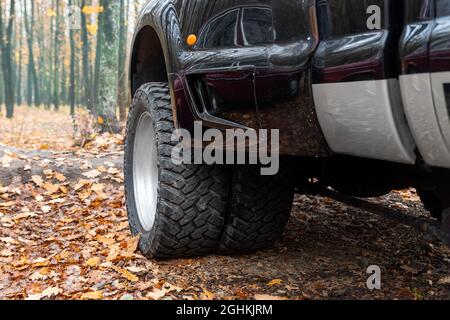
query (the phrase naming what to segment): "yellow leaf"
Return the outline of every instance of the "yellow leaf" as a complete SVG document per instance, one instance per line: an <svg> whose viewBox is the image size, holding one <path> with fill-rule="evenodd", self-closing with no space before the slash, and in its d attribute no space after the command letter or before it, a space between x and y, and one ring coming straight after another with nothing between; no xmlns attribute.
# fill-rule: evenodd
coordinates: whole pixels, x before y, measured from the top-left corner
<svg viewBox="0 0 450 320"><path fill-rule="evenodd" d="M83 173L83 177L84 176L90 179L99 178L97 177L101 176L101 172L95 169L95 170L90 171L85 173Z"/></svg>
<svg viewBox="0 0 450 320"><path fill-rule="evenodd" d="M101 261L101 259L97 257L93 258L92 258L87 261L86 260L86 265L89 267L95 267L99 265Z"/></svg>
<svg viewBox="0 0 450 320"><path fill-rule="evenodd" d="M98 25L96 24L87 24L86 26L87 30L89 33L90 34L94 36L98 33Z"/></svg>
<svg viewBox="0 0 450 320"><path fill-rule="evenodd" d="M29 279L33 281L35 281L46 280L49 276L51 272L50 271L48 268L42 268L41 270L37 271L30 276Z"/></svg>
<svg viewBox="0 0 450 320"><path fill-rule="evenodd" d="M164 297L165 297L168 292L165 290L156 290L152 292L147 294L146 297L153 300L158 300Z"/></svg>
<svg viewBox="0 0 450 320"><path fill-rule="evenodd" d="M63 186L60 186L60 189L62 193L67 194L68 194L68 190L67 187Z"/></svg>
<svg viewBox="0 0 450 320"><path fill-rule="evenodd" d="M47 190L49 195L52 195L58 192L60 188L60 186L59 185L55 185L49 182L48 182L43 185L43 188Z"/></svg>
<svg viewBox="0 0 450 320"><path fill-rule="evenodd" d="M132 282L136 282L140 280L139 279L138 277L127 270L114 266L111 268L116 271L116 272L120 274L128 280Z"/></svg>
<svg viewBox="0 0 450 320"><path fill-rule="evenodd" d="M10 237L3 237L5 238L0 238L0 242L3 242L9 244L14 244L18 243L17 241Z"/></svg>
<svg viewBox="0 0 450 320"><path fill-rule="evenodd" d="M279 279L275 279L271 281L267 284L269 287L278 286L276 285L281 285L283 282L283 280Z"/></svg>
<svg viewBox="0 0 450 320"><path fill-rule="evenodd" d="M30 212L23 212L19 214L14 217L14 220L19 220L26 219L32 217L33 217L36 215Z"/></svg>
<svg viewBox="0 0 450 320"><path fill-rule="evenodd" d="M46 214L50 212L51 212L52 208L49 206L42 206L41 209L42 212Z"/></svg>
<svg viewBox="0 0 450 320"><path fill-rule="evenodd" d="M97 195L102 197L106 197L105 193L103 191L105 186L102 184L93 184L92 187L92 191L94 191Z"/></svg>
<svg viewBox="0 0 450 320"><path fill-rule="evenodd" d="M104 166L101 166L97 167L97 170L102 173L103 173L107 172L106 168Z"/></svg>
<svg viewBox="0 0 450 320"><path fill-rule="evenodd" d="M14 255L14 253L8 249L4 249L0 252L0 256L5 257L10 257Z"/></svg>
<svg viewBox="0 0 450 320"><path fill-rule="evenodd" d="M12 207L17 204L15 203L17 202L11 201L10 202L0 203L0 207L6 208L11 207Z"/></svg>
<svg viewBox="0 0 450 320"><path fill-rule="evenodd" d="M207 300L213 300L215 297L215 295L211 292L206 289L203 289L203 293Z"/></svg>
<svg viewBox="0 0 450 320"><path fill-rule="evenodd" d="M57 14L54 10L50 9L48 9L47 12L47 16L50 17L56 17L57 15Z"/></svg>
<svg viewBox="0 0 450 320"><path fill-rule="evenodd" d="M107 258L107 261L112 262L118 260L119 256L121 252L119 245L114 245L112 246Z"/></svg>
<svg viewBox="0 0 450 320"><path fill-rule="evenodd" d="M119 170L118 169L114 167L110 167L108 170L108 174L110 174L115 175L119 173Z"/></svg>
<svg viewBox="0 0 450 320"><path fill-rule="evenodd" d="M30 263L33 264L34 267L45 267L49 265L50 263L47 259L43 258L39 258L35 260Z"/></svg>
<svg viewBox="0 0 450 320"><path fill-rule="evenodd" d="M49 150L49 145L47 144L42 144L39 148L39 150Z"/></svg>
<svg viewBox="0 0 450 320"><path fill-rule="evenodd" d="M109 246L115 243L116 242L113 238L109 238L104 236L97 236L95 239L99 242L105 245Z"/></svg>
<svg viewBox="0 0 450 320"><path fill-rule="evenodd" d="M83 201L87 199L91 196L91 191L89 190L84 190L78 193L78 198Z"/></svg>
<svg viewBox="0 0 450 320"><path fill-rule="evenodd" d="M175 291L179 292L183 291L183 289L179 287L171 285L172 284L166 283L162 283L162 288L160 289L156 289L152 292L147 294L146 297L150 299L156 300L160 299L164 297L168 294ZM205 290L205 292L208 292L211 301L214 297L215 296L211 293Z"/></svg>
<svg viewBox="0 0 450 320"><path fill-rule="evenodd" d="M26 267L28 267L30 263L30 262L27 257L23 256L20 260L13 263L13 266L17 268Z"/></svg>
<svg viewBox="0 0 450 320"><path fill-rule="evenodd" d="M55 173L54 177L60 182L65 182L67 179L63 174L59 173Z"/></svg>
<svg viewBox="0 0 450 320"><path fill-rule="evenodd" d="M87 15L90 14L94 14L103 13L104 11L104 7L102 6L85 6L82 8L82 12Z"/></svg>
<svg viewBox="0 0 450 320"><path fill-rule="evenodd" d="M130 256L136 252L138 248L140 240L140 236L135 236L137 237L133 237L126 240L127 245L126 254L128 256Z"/></svg>
<svg viewBox="0 0 450 320"><path fill-rule="evenodd" d="M97 291L93 292L90 292L86 293L81 296L81 300L99 300L103 299L103 291Z"/></svg>
<svg viewBox="0 0 450 320"><path fill-rule="evenodd" d="M129 222L125 221L127 222L120 223L117 228L116 231L122 231L128 228L129 228Z"/></svg>
<svg viewBox="0 0 450 320"><path fill-rule="evenodd" d="M53 288L49 288L43 291L41 295L43 298L46 297L50 298L58 295L63 292L62 291L60 288L56 287L51 287Z"/></svg>
<svg viewBox="0 0 450 320"><path fill-rule="evenodd" d="M39 176L32 176L31 180L32 178L32 180L37 186L42 187L43 183L43 179Z"/></svg>
<svg viewBox="0 0 450 320"><path fill-rule="evenodd" d="M72 254L68 251L65 250L63 251L56 256L56 258L58 261L65 260L72 256Z"/></svg>
<svg viewBox="0 0 450 320"><path fill-rule="evenodd" d="M104 124L104 120L103 117L99 116L98 119L98 124L103 125Z"/></svg>
<svg viewBox="0 0 450 320"><path fill-rule="evenodd" d="M90 181L84 180L83 179L81 180L75 185L74 190L77 191L87 186L90 186L92 183Z"/></svg>

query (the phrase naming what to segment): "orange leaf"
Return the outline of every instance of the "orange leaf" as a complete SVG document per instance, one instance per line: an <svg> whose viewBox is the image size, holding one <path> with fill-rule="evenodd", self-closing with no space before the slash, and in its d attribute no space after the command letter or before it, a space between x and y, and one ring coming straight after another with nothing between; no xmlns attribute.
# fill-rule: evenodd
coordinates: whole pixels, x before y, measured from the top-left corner
<svg viewBox="0 0 450 320"><path fill-rule="evenodd" d="M283 282L283 280L279 279L275 279L271 281L267 284L269 287L278 286L276 285L281 285Z"/></svg>
<svg viewBox="0 0 450 320"><path fill-rule="evenodd" d="M43 179L39 176L32 176L31 180L32 178L32 180L37 186L42 187L43 183Z"/></svg>
<svg viewBox="0 0 450 320"><path fill-rule="evenodd" d="M81 296L81 300L99 300L103 299L103 291L97 291L93 292L90 292L86 293Z"/></svg>
<svg viewBox="0 0 450 320"><path fill-rule="evenodd" d="M136 282L140 280L139 279L138 277L127 270L114 266L111 268L116 271L116 272L120 274L128 280L132 282Z"/></svg>
<svg viewBox="0 0 450 320"><path fill-rule="evenodd" d="M86 260L86 265L89 267L95 267L99 265L101 260L100 258L96 257L94 258L92 258L87 261Z"/></svg>

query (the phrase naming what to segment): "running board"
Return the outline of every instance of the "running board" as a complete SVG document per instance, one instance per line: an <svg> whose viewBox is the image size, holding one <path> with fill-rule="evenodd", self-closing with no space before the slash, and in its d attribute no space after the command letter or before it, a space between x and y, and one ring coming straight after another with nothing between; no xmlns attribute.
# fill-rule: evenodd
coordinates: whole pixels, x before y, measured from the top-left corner
<svg viewBox="0 0 450 320"><path fill-rule="evenodd" d="M444 211L442 219L442 223L434 222L424 219L412 217L407 215L401 211L372 203L361 199L345 195L324 187L316 185L308 186L307 189L310 193L320 195L362 210L366 211L397 223L409 226L416 229L421 232L440 240L445 245L450 248L450 208Z"/></svg>

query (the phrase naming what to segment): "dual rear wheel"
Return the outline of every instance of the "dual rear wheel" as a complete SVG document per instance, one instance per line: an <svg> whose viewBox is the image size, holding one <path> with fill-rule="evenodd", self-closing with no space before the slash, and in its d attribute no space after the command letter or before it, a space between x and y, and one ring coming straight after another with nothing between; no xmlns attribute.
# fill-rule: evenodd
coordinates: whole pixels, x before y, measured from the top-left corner
<svg viewBox="0 0 450 320"><path fill-rule="evenodd" d="M130 224L133 234L141 236L140 250L149 258L164 259L198 256L215 253L222 254L234 254L249 253L262 249L270 248L281 238L291 212L295 188L290 184L288 175L281 173L274 176L261 176L259 168L248 166L236 166L231 168L226 166L194 165L175 165L171 157L173 148L179 143L171 139L175 130L169 89L167 83L150 83L142 86L136 93L128 119L125 152L125 168L126 200Z"/></svg>

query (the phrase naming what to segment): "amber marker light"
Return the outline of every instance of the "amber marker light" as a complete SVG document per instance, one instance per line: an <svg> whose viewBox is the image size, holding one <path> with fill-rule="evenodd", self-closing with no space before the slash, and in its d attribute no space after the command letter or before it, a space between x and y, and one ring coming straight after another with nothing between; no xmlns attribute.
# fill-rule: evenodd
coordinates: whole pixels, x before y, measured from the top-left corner
<svg viewBox="0 0 450 320"><path fill-rule="evenodd" d="M187 42L188 46L192 47L193 46L197 43L197 36L194 34L190 34L187 38Z"/></svg>

